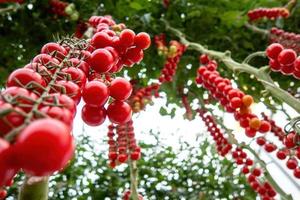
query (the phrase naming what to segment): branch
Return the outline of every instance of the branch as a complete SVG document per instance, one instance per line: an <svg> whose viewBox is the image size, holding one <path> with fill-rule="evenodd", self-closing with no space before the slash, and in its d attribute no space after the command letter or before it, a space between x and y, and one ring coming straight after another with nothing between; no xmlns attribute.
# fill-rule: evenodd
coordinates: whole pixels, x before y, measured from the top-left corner
<svg viewBox="0 0 300 200"><path fill-rule="evenodd" d="M292 11L295 6L296 8L297 0L290 0L285 6L285 8L289 10L291 12Z"/></svg>
<svg viewBox="0 0 300 200"><path fill-rule="evenodd" d="M296 111L300 114L300 102L294 97L284 90L277 86L275 84L266 70L268 67L259 68L259 69L245 63L239 63L232 59L229 51L223 52L216 51L212 50L209 50L200 44L188 41L185 37L183 33L177 29L173 28L164 20L163 20L166 25L166 29L170 31L180 38L180 41L189 48L200 52L206 54L219 60L223 62L227 68L235 72L243 72L254 75L257 79L257 80L261 82L267 91L269 92L275 97L281 101L286 103Z"/></svg>
<svg viewBox="0 0 300 200"><path fill-rule="evenodd" d="M21 8L25 6L19 5L21 4L15 3L17 4L11 5L5 8L1 8L0 11L0 15L3 14L4 14L11 11L15 12Z"/></svg>
<svg viewBox="0 0 300 200"><path fill-rule="evenodd" d="M269 35L269 31L264 29L258 28L258 27L247 22L245 23L245 27L252 31L256 33L261 34L264 36L268 36Z"/></svg>

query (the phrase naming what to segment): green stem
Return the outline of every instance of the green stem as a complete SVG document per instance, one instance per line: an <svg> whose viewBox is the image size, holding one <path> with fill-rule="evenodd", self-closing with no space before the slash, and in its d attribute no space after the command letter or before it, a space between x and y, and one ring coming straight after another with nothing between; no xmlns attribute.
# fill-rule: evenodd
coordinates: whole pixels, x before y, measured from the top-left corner
<svg viewBox="0 0 300 200"><path fill-rule="evenodd" d="M292 196L283 191L279 185L278 185L269 172L266 166L266 164L258 155L252 148L247 145L243 145L243 149L244 148L251 152L256 159L259 163L260 165L264 170L264 176L272 186L280 195L283 200L293 200Z"/></svg>
<svg viewBox="0 0 300 200"><path fill-rule="evenodd" d="M138 171L136 161L134 161L130 159L129 162L130 173L131 187L131 194L130 198L133 200L139 200L138 196L138 192L137 189L138 185L137 181Z"/></svg>
<svg viewBox="0 0 300 200"><path fill-rule="evenodd" d="M36 177L32 176L34 177L26 177L25 181L24 181L23 185L20 189L18 200L47 200L48 198L48 182L49 178L47 177Z"/></svg>
<svg viewBox="0 0 300 200"><path fill-rule="evenodd" d="M166 25L166 29L174 33L178 37L179 37L181 42L189 48L200 52L206 54L219 60L223 62L227 68L235 72L244 72L256 76L257 80L261 82L267 91L269 92L275 97L281 101L286 103L299 113L300 113L300 102L294 97L284 90L277 86L275 84L267 72L268 66L260 68L259 69L245 63L239 63L232 59L229 51L223 52L209 50L200 44L188 41L185 37L183 33L177 29L173 28L169 26L168 22L164 21Z"/></svg>
<svg viewBox="0 0 300 200"><path fill-rule="evenodd" d="M265 51L257 51L259 52L255 52L249 55L244 59L243 64L249 64L250 61L254 58L258 56L265 57L266 57Z"/></svg>
<svg viewBox="0 0 300 200"><path fill-rule="evenodd" d="M5 8L1 8L0 11L0 15L2 14L6 14L5 13L13 11L14 12L23 7L25 7L20 5L21 4L15 4L10 6L9 6Z"/></svg>
<svg viewBox="0 0 300 200"><path fill-rule="evenodd" d="M267 36L269 35L269 31L264 29L258 28L258 27L247 22L245 23L245 27L251 30L256 33L263 34L261 35Z"/></svg>

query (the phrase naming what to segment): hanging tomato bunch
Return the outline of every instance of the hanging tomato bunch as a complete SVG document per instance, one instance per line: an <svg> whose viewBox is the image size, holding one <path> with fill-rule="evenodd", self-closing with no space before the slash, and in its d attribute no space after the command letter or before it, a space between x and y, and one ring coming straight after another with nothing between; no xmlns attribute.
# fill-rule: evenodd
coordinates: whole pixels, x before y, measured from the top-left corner
<svg viewBox="0 0 300 200"><path fill-rule="evenodd" d="M273 20L278 18L280 17L285 18L289 17L290 14L288 9L280 7L276 8L277 7L273 8L259 8L252 10L249 11L248 14L249 21L255 21L260 19L265 18Z"/></svg>
<svg viewBox="0 0 300 200"><path fill-rule="evenodd" d="M219 101L226 111L230 113L234 113L235 119L239 121L241 127L245 129L246 136L250 137L254 137L257 132L264 133L268 132L271 128L268 122L264 120L260 120L256 115L252 113L250 106L254 103L252 96L244 94L242 91L237 88L234 88L230 80L222 77L220 75L217 71L218 64L215 60L211 60L205 55L200 57L200 61L204 64L198 68L196 82L197 84L201 84L204 88L208 90L215 99Z"/></svg>
<svg viewBox="0 0 300 200"><path fill-rule="evenodd" d="M132 88L130 82L123 78L110 78L110 74L120 71L125 64L130 67L136 62L140 62L143 57L143 49L150 47L150 38L148 34L142 33L136 35L133 31L126 29L117 34L111 29L115 22L109 17L94 17L89 20L91 26L95 27L95 34L90 42L71 38L64 39L58 43L49 43L43 46L39 55L35 56L29 64L12 72L7 80L6 89L0 93L0 188L11 185L13 178L19 170L23 170L26 174L34 176L48 176L64 168L74 154L75 143L71 134L73 121L76 113L76 106L82 98L86 104L82 110L82 119L91 126L97 126L103 123L107 115L110 120L121 128L125 126L133 131L131 116L131 107L125 102L131 94ZM139 147L135 143L134 134L128 142L131 146L130 153L131 159L139 159L140 155ZM106 36L114 42L105 45L101 36L107 33L111 34ZM104 106L110 97L114 98L105 110ZM103 30L96 31L100 26L106 26ZM1 191L1 195L5 197L5 192Z"/></svg>

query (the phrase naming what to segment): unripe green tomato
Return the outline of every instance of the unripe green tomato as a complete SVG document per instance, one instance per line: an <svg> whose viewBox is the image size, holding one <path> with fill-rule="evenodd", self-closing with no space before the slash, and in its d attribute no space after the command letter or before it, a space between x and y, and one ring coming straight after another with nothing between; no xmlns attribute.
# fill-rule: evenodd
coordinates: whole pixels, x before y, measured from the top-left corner
<svg viewBox="0 0 300 200"><path fill-rule="evenodd" d="M76 11L74 12L70 15L70 20L73 21L77 21L79 18L79 12Z"/></svg>
<svg viewBox="0 0 300 200"><path fill-rule="evenodd" d="M76 11L75 5L72 3L68 5L65 9L65 13L70 16L75 12L73 11Z"/></svg>
<svg viewBox="0 0 300 200"><path fill-rule="evenodd" d="M170 46L169 50L170 54L174 55L177 51L177 47L173 45L171 46Z"/></svg>

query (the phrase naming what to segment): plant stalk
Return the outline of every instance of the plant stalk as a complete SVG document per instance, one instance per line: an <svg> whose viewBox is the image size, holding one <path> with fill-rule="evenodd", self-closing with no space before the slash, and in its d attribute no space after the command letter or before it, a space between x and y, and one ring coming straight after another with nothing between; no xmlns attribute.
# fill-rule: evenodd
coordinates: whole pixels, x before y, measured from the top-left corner
<svg viewBox="0 0 300 200"><path fill-rule="evenodd" d="M21 188L20 189L18 200L48 200L48 185L49 177L38 177L30 176L32 177L27 176Z"/></svg>

